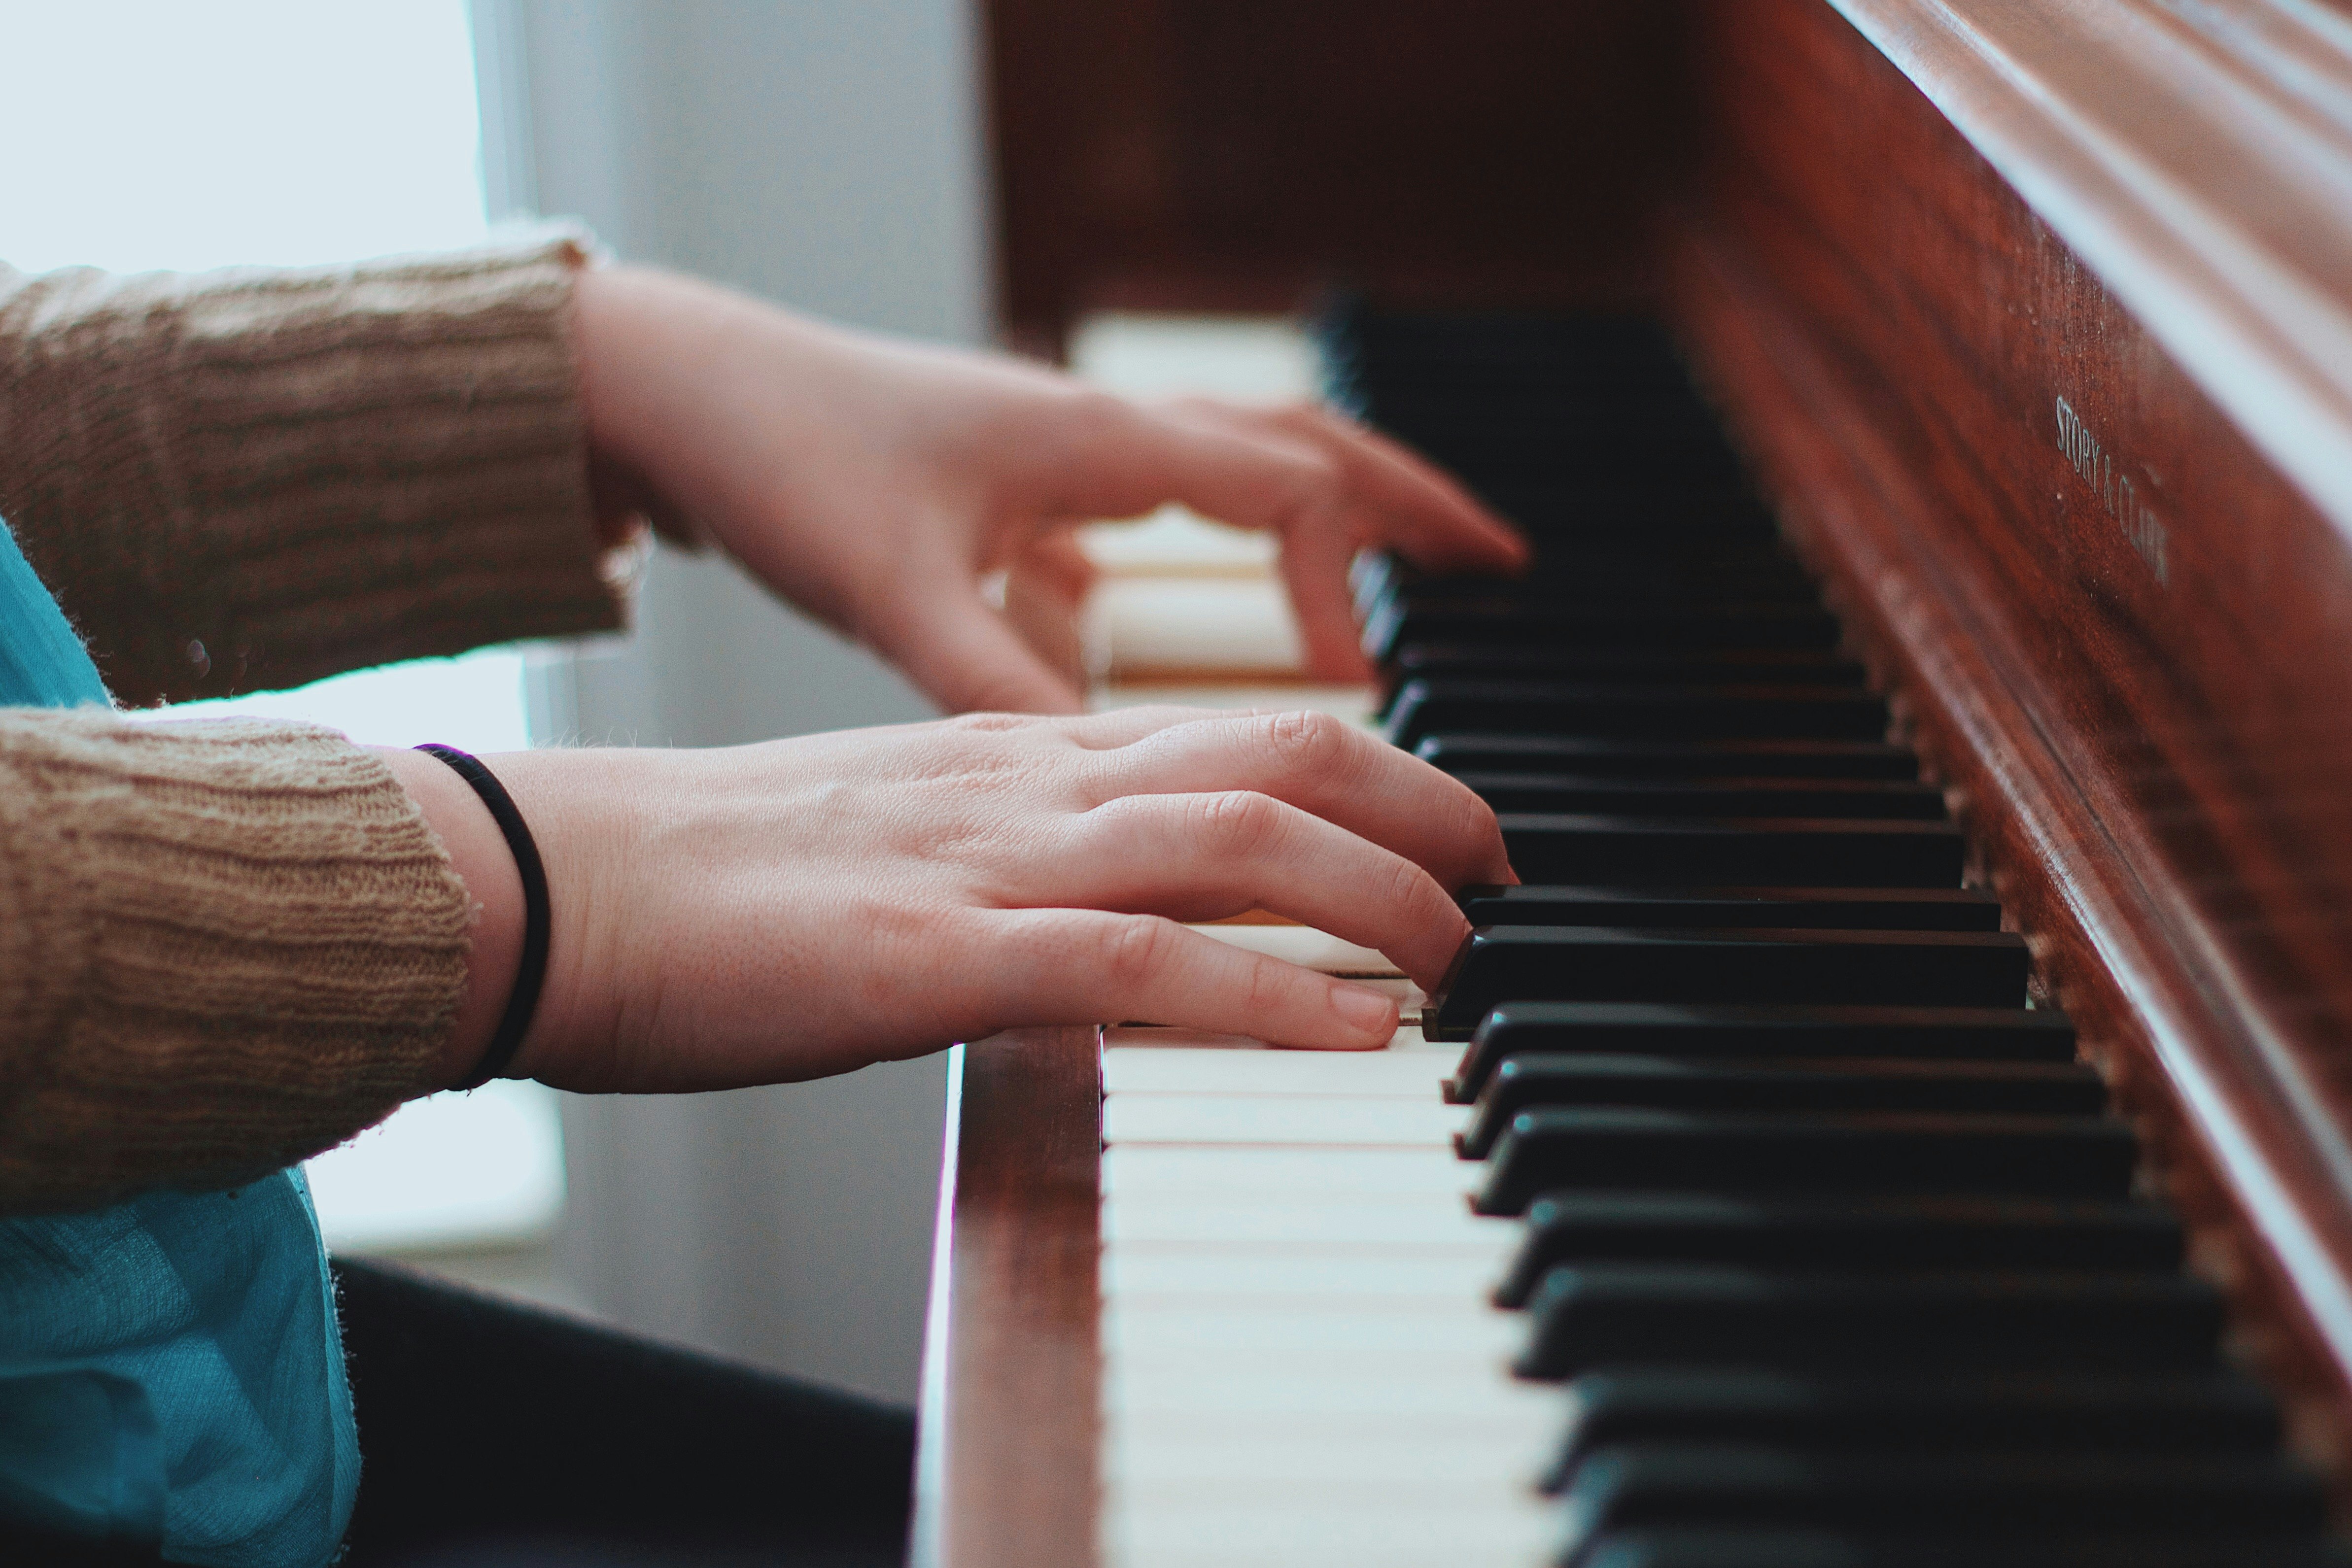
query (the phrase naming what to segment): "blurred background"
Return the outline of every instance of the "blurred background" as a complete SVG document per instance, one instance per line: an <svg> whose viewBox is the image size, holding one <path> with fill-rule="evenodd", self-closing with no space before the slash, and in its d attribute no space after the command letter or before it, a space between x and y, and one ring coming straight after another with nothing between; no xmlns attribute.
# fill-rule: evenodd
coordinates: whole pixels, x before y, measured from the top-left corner
<svg viewBox="0 0 2352 1568"><path fill-rule="evenodd" d="M541 212L581 216L620 256L691 269L849 321L951 341L981 342L992 335L972 19L952 0L658 5L441 0L117 0L67 5L5 0L0 24L12 55L46 63L10 89L13 118L58 129L0 172L0 257L26 269L85 263L120 269L310 263L479 242L498 222ZM510 1082L417 1103L310 1168L331 1248L397 1256L654 1333L896 1397L914 1395L939 1162L944 1064L936 1058L782 1090L676 1099L588 1100ZM374 744L440 739L481 751L562 740L709 746L930 715L927 705L877 663L747 588L725 563L663 557L648 573L634 635L604 647L498 649L183 710L249 709L318 719Z"/></svg>
<svg viewBox="0 0 2352 1568"><path fill-rule="evenodd" d="M0 38L42 69L11 75L14 121L51 128L0 165L0 259L33 270L83 262L118 269L308 263L463 245L531 214L579 216L620 256L686 268L843 321L950 342L1005 344L1142 394L1201 390L1264 400L1309 394L1316 377L1301 312L1339 288L1405 303L1622 299L1639 292L1636 233L1672 126L1654 80L1627 65L1672 47L1654 8L1588 0L0 0ZM390 1255L660 1335L896 1398L915 1395L939 1166L944 1064L937 1057L776 1090L659 1099L578 1098L513 1083L420 1102L310 1167L331 1248ZM926 703L877 662L749 587L725 561L661 553L646 573L634 632L601 644L493 649L202 706L315 717L369 743L719 745L929 715ZM1106 578L1087 608L1083 639L1095 674L1162 690L1285 674L1296 652L1262 541L1171 514L1087 537Z"/></svg>

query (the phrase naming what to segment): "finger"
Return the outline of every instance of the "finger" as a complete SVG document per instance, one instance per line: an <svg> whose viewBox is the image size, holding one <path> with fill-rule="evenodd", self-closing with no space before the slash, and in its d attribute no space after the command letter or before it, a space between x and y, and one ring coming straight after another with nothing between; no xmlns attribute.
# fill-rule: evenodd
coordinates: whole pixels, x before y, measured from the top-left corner
<svg viewBox="0 0 2352 1568"><path fill-rule="evenodd" d="M950 583L934 592L908 592L890 601L887 621L867 630L867 639L950 713L984 711L1075 714L1083 706L1076 685L1049 668L1007 622L966 586Z"/></svg>
<svg viewBox="0 0 2352 1568"><path fill-rule="evenodd" d="M1280 571L1298 624L1307 672L1313 678L1338 684L1357 684L1369 680L1374 672L1363 648L1348 580L1349 569L1358 546L1355 538L1329 519L1303 520L1284 537L1280 556Z"/></svg>
<svg viewBox="0 0 2352 1568"><path fill-rule="evenodd" d="M1080 545L1074 529L1062 527L1035 537L1013 567L1014 574L1033 577L1042 588L1074 606L1082 601L1100 577L1100 571Z"/></svg>
<svg viewBox="0 0 2352 1568"><path fill-rule="evenodd" d="M1526 539L1436 465L1399 443L1318 406L1300 404L1273 413L1272 421L1285 431L1313 440L1339 464L1351 502L1375 514L1381 523L1372 535L1419 564L1435 570L1512 570L1526 565L1531 552Z"/></svg>
<svg viewBox="0 0 2352 1568"><path fill-rule="evenodd" d="M1338 465L1316 440L1299 437L1262 420L1254 424L1204 415L1191 402L1146 406L1116 398L1098 405L1099 414L1078 427L1084 432L1046 482L1055 487L1035 502L1046 515L1075 517L1137 516L1171 501L1235 527L1283 531L1304 514L1340 499L1341 476Z"/></svg>
<svg viewBox="0 0 2352 1568"><path fill-rule="evenodd" d="M1015 562L1004 576L1001 616L1042 663L1076 688L1084 688L1087 674L1087 661L1080 621L1081 604L1090 582L1092 569L1066 530L1041 538Z"/></svg>
<svg viewBox="0 0 2352 1568"><path fill-rule="evenodd" d="M1392 546L1413 561L1434 570L1507 571L1525 566L1531 553L1525 538L1434 465L1396 442L1311 403L1257 410L1200 398L1171 408L1178 417L1241 434L1289 437L1312 446L1329 459L1339 476L1342 504L1327 515L1355 542ZM1323 521L1323 517L1302 513L1302 521Z"/></svg>
<svg viewBox="0 0 2352 1568"><path fill-rule="evenodd" d="M1064 731L1083 748L1105 751L1128 746L1147 737L1172 727L1217 720L1228 716L1230 710L1201 708L1164 704L1148 704L1107 709L1066 720Z"/></svg>
<svg viewBox="0 0 2352 1568"><path fill-rule="evenodd" d="M1054 873L1057 899L1126 913L1158 914L1182 920L1210 920L1261 907L1381 952L1427 988L1433 989L1470 928L1464 915L1429 873L1411 861L1294 806L1244 789L1212 793L1123 797L1082 815Z"/></svg>
<svg viewBox="0 0 2352 1568"><path fill-rule="evenodd" d="M1212 714L1188 724L1161 725L1092 759L1091 792L1098 804L1123 795L1191 794L1226 789L1254 790L1308 811L1422 865L1449 893L1469 883L1516 882L1493 810L1462 782L1332 715L1294 709L1283 712Z"/></svg>
<svg viewBox="0 0 2352 1568"><path fill-rule="evenodd" d="M1058 909L1003 911L990 916L997 938L987 945L994 961L986 978L989 1022L1010 1026L1139 1020L1254 1037L1274 1044L1318 1049L1365 1050L1385 1047L1397 1030L1397 1004L1381 993L1216 941L1158 916Z"/></svg>

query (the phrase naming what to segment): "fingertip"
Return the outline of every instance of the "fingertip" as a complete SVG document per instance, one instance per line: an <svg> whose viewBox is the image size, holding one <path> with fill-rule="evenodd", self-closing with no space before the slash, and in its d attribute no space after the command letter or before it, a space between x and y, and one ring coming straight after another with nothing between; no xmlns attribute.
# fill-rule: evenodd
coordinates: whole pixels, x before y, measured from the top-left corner
<svg viewBox="0 0 2352 1568"><path fill-rule="evenodd" d="M1306 672L1317 682L1331 685L1359 685L1370 679L1375 672L1353 636L1306 637Z"/></svg>
<svg viewBox="0 0 2352 1568"><path fill-rule="evenodd" d="M1328 994L1331 1009L1355 1041L1340 1048L1364 1050L1385 1048L1399 1028L1398 1003L1385 994L1360 986L1335 981Z"/></svg>
<svg viewBox="0 0 2352 1568"><path fill-rule="evenodd" d="M1532 565L1535 552L1531 540L1515 526L1498 517L1491 518L1490 527L1510 570L1520 570Z"/></svg>

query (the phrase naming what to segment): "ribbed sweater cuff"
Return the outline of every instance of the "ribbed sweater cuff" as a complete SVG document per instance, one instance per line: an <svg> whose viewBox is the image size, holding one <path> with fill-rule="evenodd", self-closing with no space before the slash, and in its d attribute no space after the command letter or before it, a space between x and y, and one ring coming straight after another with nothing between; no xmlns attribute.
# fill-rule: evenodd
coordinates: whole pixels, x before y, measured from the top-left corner
<svg viewBox="0 0 2352 1568"><path fill-rule="evenodd" d="M622 618L592 509L571 316L573 278L585 256L580 237L564 230L476 251L324 269L118 277L76 270L33 277L0 271L0 505L27 557L80 627L116 695L134 705L294 685L338 671L504 641L613 629Z"/></svg>
<svg viewBox="0 0 2352 1568"><path fill-rule="evenodd" d="M426 1088L464 988L471 909L465 889L417 808L377 758L327 729L280 721L135 723L96 710L0 710L0 1213L93 1207L145 1188L229 1186L336 1145Z"/></svg>

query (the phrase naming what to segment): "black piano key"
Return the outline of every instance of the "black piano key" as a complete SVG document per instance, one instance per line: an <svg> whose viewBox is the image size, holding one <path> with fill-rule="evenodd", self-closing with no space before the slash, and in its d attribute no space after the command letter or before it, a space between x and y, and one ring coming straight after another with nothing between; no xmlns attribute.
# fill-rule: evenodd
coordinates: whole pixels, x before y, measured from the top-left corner
<svg viewBox="0 0 2352 1568"><path fill-rule="evenodd" d="M1627 683L1416 679L1402 686L1389 712L1385 731L1391 742L1410 748L1425 735L1459 731L1496 731L1616 738L1696 740L1758 738L1884 740L1889 719L1883 700L1868 692L1842 687L1755 684L1705 686L1658 686Z"/></svg>
<svg viewBox="0 0 2352 1568"><path fill-rule="evenodd" d="M1871 819L1939 822L1948 816L1942 788L1917 780L1817 779L1781 777L1633 779L1569 773L1466 770L1454 775L1499 813L1552 815L1799 819Z"/></svg>
<svg viewBox="0 0 2352 1568"><path fill-rule="evenodd" d="M1997 897L1982 890L1961 888L1908 889L1792 887L1620 888L1537 883L1504 886L1475 885L1462 889L1457 899L1472 926L1516 925L1595 925L1639 928L1759 926L1786 929L1995 931L2000 928L2000 906Z"/></svg>
<svg viewBox="0 0 2352 1568"><path fill-rule="evenodd" d="M1633 573L1652 583L1707 578L1732 587L1748 576L1758 580L1757 608L1797 601L1800 591L1818 608L1818 591L1771 535L1695 493L1656 497L1641 523L1657 535L1650 548L1612 548L1590 528L1560 527L1557 486L1505 486L1526 509L1520 520L1536 549L1535 559L1515 575L1432 573L1387 555L1350 571L1350 589L1360 618L1381 612L1438 612L1465 617L1548 619L1607 606L1583 589L1587 580L1620 580ZM1628 500L1622 491L1595 495L1603 506ZM1585 562L1593 568L1592 579L1579 573ZM1484 636L1476 622L1470 622L1472 636Z"/></svg>
<svg viewBox="0 0 2352 1568"><path fill-rule="evenodd" d="M1457 1104L1474 1101L1497 1064L1520 1052L1584 1052L1706 1057L1824 1058L1843 1057L2068 1061L2075 1055L2075 1032L2064 1013L2053 1009L1899 1007L1895 1008L1540 1002L1512 1002L1495 1009L1481 1021L1445 1094Z"/></svg>
<svg viewBox="0 0 2352 1568"><path fill-rule="evenodd" d="M1734 1059L1719 1062L1704 1059L1580 1053L1521 1055L1505 1061L1489 1078L1465 1128L1456 1135L1456 1149L1465 1158L1483 1159L1518 1111L1546 1106L1611 1105L1669 1110L1975 1112L2032 1115L2095 1115L2105 1108L2105 1088L2095 1071L2077 1064L1851 1059Z"/></svg>
<svg viewBox="0 0 2352 1568"><path fill-rule="evenodd" d="M2222 1320L2221 1297L2204 1281L2182 1276L1990 1272L1887 1277L1785 1273L1719 1266L1595 1264L1555 1267L1529 1300L1530 1336L1513 1369L1522 1377L1556 1381L1603 1367L1646 1364L1868 1372L1912 1369L1951 1375L1983 1367L2013 1371L2172 1373L2214 1370Z"/></svg>
<svg viewBox="0 0 2352 1568"><path fill-rule="evenodd" d="M1540 1480L1546 1491L1563 1489L1584 1459L1599 1450L1625 1444L1724 1443L1828 1453L2076 1452L2271 1454L2281 1438L2276 1402L2253 1381L2233 1372L2147 1375L1815 1375L1748 1368L1631 1367L1589 1372L1567 1384L1568 1426L1559 1448Z"/></svg>
<svg viewBox="0 0 2352 1568"><path fill-rule="evenodd" d="M1817 650L1727 650L1532 648L1499 641L1402 644L1385 671L1392 689L1416 677L1487 677L1603 681L1688 685L1772 683L1864 687L1867 673L1855 662Z"/></svg>
<svg viewBox="0 0 2352 1568"><path fill-rule="evenodd" d="M2113 1119L1885 1113L1752 1114L1590 1107L1519 1112L1497 1141L1472 1204L1480 1214L1518 1216L1538 1196L1562 1190L1780 1194L1932 1195L2120 1199L2127 1194L2137 1151L2127 1126Z"/></svg>
<svg viewBox="0 0 2352 1568"><path fill-rule="evenodd" d="M1591 777L1675 779L1714 777L1771 777L1916 780L1920 770L1917 757L1908 748L1884 741L1750 740L1706 742L1604 739L1486 733L1446 733L1426 735L1414 747L1416 755L1446 772L1487 771L1573 772Z"/></svg>
<svg viewBox="0 0 2352 1568"><path fill-rule="evenodd" d="M1412 603L1517 608L1543 615L1588 600L1587 583L1608 583L1624 575L1651 576L1669 572L1759 580L1776 590L1787 583L1813 591L1811 580L1769 527L1757 528L1752 517L1712 503L1718 498L1705 492L1660 496L1647 518L1620 518L1623 524L1649 523L1643 539L1609 538L1608 524L1560 532L1528 564L1507 577L1487 572L1432 572L1389 556L1377 570L1353 574L1361 591L1379 594L1381 602L1400 594ZM1541 506L1559 492L1543 486L1521 488L1518 498ZM1598 498L1614 503L1623 493L1608 492Z"/></svg>
<svg viewBox="0 0 2352 1568"><path fill-rule="evenodd" d="M1626 929L1614 927L1508 925L1474 929L1422 1012L1422 1029L1432 1040L1468 1040L1492 1009L1507 1002L1590 1001L1992 1007L2023 1004L2029 956L2021 937L2002 932L1770 930L1762 928Z"/></svg>
<svg viewBox="0 0 2352 1568"><path fill-rule="evenodd" d="M1514 871L1523 881L1653 886L1718 883L1899 887L1956 887L1960 883L1966 846L1958 827L1948 821L1857 819L1653 817L1498 812L1496 817Z"/></svg>
<svg viewBox="0 0 2352 1568"><path fill-rule="evenodd" d="M1496 615L1486 607L1415 608L1400 595L1379 603L1362 623L1362 649L1376 665L1389 664L1402 647L1478 638L1529 646L1607 649L1652 647L1827 650L1837 648L1842 634L1837 621L1817 604L1789 601L1706 605L1591 605L1553 612L1526 611Z"/></svg>
<svg viewBox="0 0 2352 1568"><path fill-rule="evenodd" d="M1630 780L1567 774L1467 771L1454 775L1497 812L1660 817L1686 815L1717 818L1847 818L1940 821L1948 817L1945 799L1939 787L1916 781L1720 779L1699 780Z"/></svg>
<svg viewBox="0 0 2352 1568"><path fill-rule="evenodd" d="M2231 1455L2179 1456L1979 1455L1926 1458L1801 1456L1758 1448L1663 1444L1629 1446L1596 1454L1584 1464L1564 1500L1568 1540L1592 1542L1611 1532L1654 1526L1816 1530L1864 1538L1893 1536L1926 1542L2038 1542L2103 1534L2142 1542L2252 1539L2251 1562L2260 1563L2261 1541L2314 1535L2325 1527L2325 1496L2315 1477L2278 1460ZM1989 1551L1977 1562L2006 1565L2006 1551Z"/></svg>
<svg viewBox="0 0 2352 1568"><path fill-rule="evenodd" d="M1642 541L1614 540L1587 529L1572 538L1559 533L1517 575L1436 574L1412 570L1388 571L1379 579L1377 604L1402 599L1408 607L1547 615L1608 601L1619 591L1650 591L1667 601L1677 589L1718 590L1736 599L1744 592L1759 601L1818 601L1819 590L1801 567L1768 532L1709 506L1709 497L1686 495L1660 499L1650 507L1653 536ZM1529 488L1521 497L1541 507L1544 494Z"/></svg>
<svg viewBox="0 0 2352 1568"><path fill-rule="evenodd" d="M1522 1308L1547 1273L1560 1264L1599 1262L1685 1262L1794 1269L1957 1270L2049 1269L2085 1271L2172 1272L2181 1267L2184 1247L2180 1224L2159 1207L2131 1202L1947 1197L1753 1197L1706 1193L1559 1193L1542 1194L1528 1204L1520 1248L1492 1295L1496 1306Z"/></svg>
<svg viewBox="0 0 2352 1568"><path fill-rule="evenodd" d="M1646 651L1771 651L1826 653L1834 650L1812 643L1790 648L1775 634L1780 616L1819 610L1818 590L1792 565L1762 569L1661 556L1602 558L1571 545L1553 553L1560 570L1547 570L1544 560L1525 579L1403 582L1365 596L1361 611L1366 626L1396 620L1403 632L1389 641L1382 666L1397 662L1411 648L1475 646L1625 653ZM1759 623L1759 643L1712 640L1694 644L1684 634L1689 615L1711 611ZM1545 628L1600 618L1624 628L1625 635L1608 643L1558 642L1542 634ZM1412 635L1412 631L1451 626L1451 636ZM1668 628L1664 637L1643 635L1648 624Z"/></svg>
<svg viewBox="0 0 2352 1568"><path fill-rule="evenodd" d="M1985 1543L1895 1538L1867 1539L1811 1531L1748 1529L1618 1530L1598 1539L1575 1541L1570 1556L1555 1560L1574 1568L2352 1568L2352 1554L2336 1542L2314 1535L2195 1542L2126 1536L2064 1540L2003 1540L1990 1552Z"/></svg>

